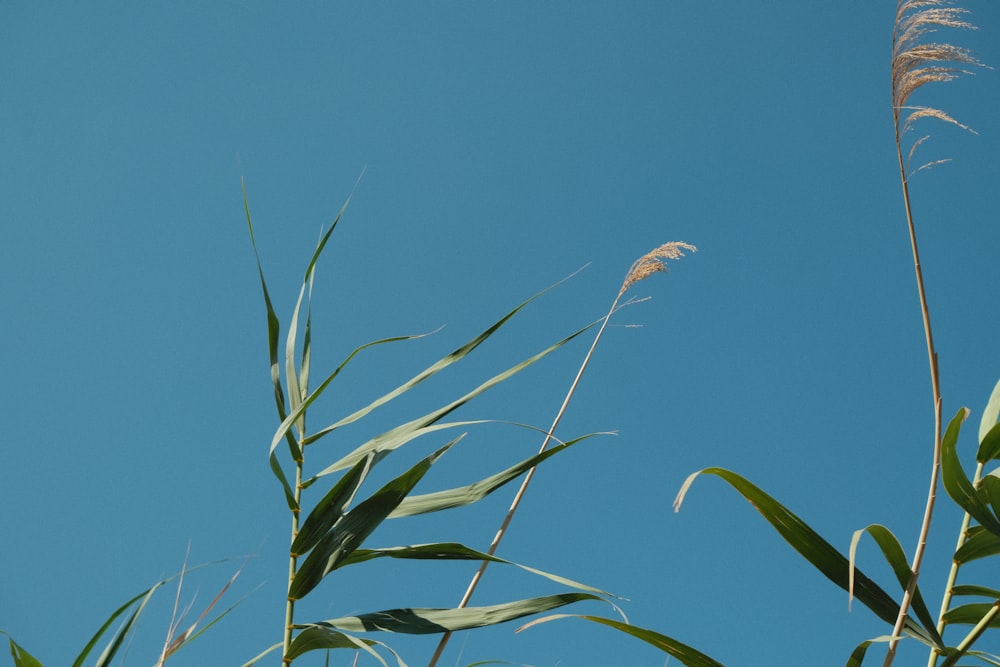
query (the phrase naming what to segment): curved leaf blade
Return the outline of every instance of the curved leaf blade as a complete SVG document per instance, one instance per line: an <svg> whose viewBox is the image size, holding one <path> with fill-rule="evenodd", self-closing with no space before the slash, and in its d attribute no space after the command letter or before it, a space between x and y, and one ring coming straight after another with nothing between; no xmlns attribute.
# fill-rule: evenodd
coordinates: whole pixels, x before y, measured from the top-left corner
<svg viewBox="0 0 1000 667"><path fill-rule="evenodd" d="M774 527L783 539L825 576L834 583L846 591L850 590L850 563L842 554L797 516L770 496L741 476L725 469L712 467L704 469L689 476L685 481L674 503L675 512L679 510L685 496L695 478L702 474L710 474L720 477L736 490ZM894 625L900 607L884 590L858 569L853 583L856 598L888 624ZM906 633L925 643L944 648L943 642L933 625L929 628L922 627L909 617L903 629Z"/></svg>
<svg viewBox="0 0 1000 667"><path fill-rule="evenodd" d="M290 583L288 597L293 600L301 599L316 587L325 576L340 566L341 562L363 543L367 538L409 493L437 460L461 438L452 441L389 482L341 518L310 552Z"/></svg>
<svg viewBox="0 0 1000 667"><path fill-rule="evenodd" d="M993 603L972 603L950 609L943 617L946 624L976 625L985 619L989 619L989 628L1000 628L1000 613L996 613L1000 605L1000 599Z"/></svg>
<svg viewBox="0 0 1000 667"><path fill-rule="evenodd" d="M562 585L609 597L619 597L600 589L557 575L478 551L458 543L432 543L426 544L374 549L357 549L340 563L340 567L384 557L403 559L426 560L464 560L487 561L514 566Z"/></svg>
<svg viewBox="0 0 1000 667"><path fill-rule="evenodd" d="M468 485L431 493L411 496L407 498L389 515L389 519L435 512L468 505L477 502L552 456L585 439L598 434L589 434L554 446L493 475Z"/></svg>
<svg viewBox="0 0 1000 667"><path fill-rule="evenodd" d="M339 375L347 365L351 361L361 352L369 348L384 344L419 339L430 334L415 334L385 338L369 342L354 349L341 363L312 393L305 397L295 410L288 414L281 411L279 416L282 420L273 437L269 450L272 456L282 438L294 440L291 433L291 428L305 412L324 392L328 387ZM303 445L312 444L328 431L303 437Z"/></svg>
<svg viewBox="0 0 1000 667"><path fill-rule="evenodd" d="M374 456L369 456L360 461L342 477L309 514L295 538L290 548L292 554L298 556L313 548L344 515L345 509L352 501L361 485L370 471L373 464Z"/></svg>
<svg viewBox="0 0 1000 667"><path fill-rule="evenodd" d="M954 559L957 563L962 564L981 558L992 556L1000 553L1000 536L990 532L980 526L972 526L969 530L967 539L954 554Z"/></svg>
<svg viewBox="0 0 1000 667"><path fill-rule="evenodd" d="M265 303L268 338L268 350L271 376L276 407L279 418L284 421L286 417L285 399L280 370L278 349L280 332L280 323L272 304L263 271L259 252L256 245L245 182L242 180L242 191L246 217L251 243L253 248ZM269 450L269 466L282 487L288 507L294 512L299 509L291 486L274 452L276 442ZM297 444L288 430L282 435L286 440L293 459L301 458Z"/></svg>
<svg viewBox="0 0 1000 667"><path fill-rule="evenodd" d="M569 278L567 277L537 293L518 305L479 334L452 352L431 365L410 379L371 403L309 437L308 443L313 442L336 429L359 420L383 405L461 360L470 354L518 313L530 304ZM592 324L571 336L567 340L572 338L594 325ZM353 462L344 466L353 465Z"/></svg>
<svg viewBox="0 0 1000 667"><path fill-rule="evenodd" d="M957 453L957 441L962 424L969 414L968 409L962 408L950 422L941 443L941 467L943 484L949 496L964 510L984 528L995 534L1000 535L1000 522L977 491L963 469Z"/></svg>
<svg viewBox="0 0 1000 667"><path fill-rule="evenodd" d="M42 663L35 658L29 653L15 642L5 631L0 630L0 633L8 637L10 653L14 661L14 667L43 667Z"/></svg>
<svg viewBox="0 0 1000 667"><path fill-rule="evenodd" d="M873 524L861 531L856 531L850 547L850 580L853 591L854 569L856 546L861 535L867 532L875 541L881 550L886 561L893 571L903 592L907 589L912 572L908 561L901 545L893 533L882 525ZM911 608L925 628L936 627L936 621L927 607L918 585L915 590L911 604Z"/></svg>
<svg viewBox="0 0 1000 667"><path fill-rule="evenodd" d="M370 452L387 452L398 448L423 433L447 415L461 407L476 397L506 380L548 355L594 326L595 322L576 331L559 341L502 372L495 375L461 397L423 416L400 425L364 443L353 451L319 473L314 477L321 477L351 466ZM314 439L322 433L327 432L344 424L346 420L342 420L310 438Z"/></svg>
<svg viewBox="0 0 1000 667"><path fill-rule="evenodd" d="M363 650L369 653L385 667L389 664L371 647L379 643L372 640L357 638L326 627L310 627L297 635L290 646L285 658L294 659L314 650L341 649Z"/></svg>
<svg viewBox="0 0 1000 667"><path fill-rule="evenodd" d="M654 631L611 619L596 616L584 615L557 614L538 619L518 629L518 632L525 629L541 623L564 618L579 618L610 627L647 643L675 658L687 667L724 667L721 663L691 647L670 637Z"/></svg>
<svg viewBox="0 0 1000 667"><path fill-rule="evenodd" d="M408 634L434 634L458 631L500 624L582 601L593 600L607 602L604 598L588 593L564 593L554 595L525 599L489 606L441 609L437 608L411 608L387 610L354 616L350 616L297 626L305 629L311 627L324 627L351 632L368 632L381 631Z"/></svg>
<svg viewBox="0 0 1000 667"><path fill-rule="evenodd" d="M1000 381L998 381L994 387L989 398L981 419L978 437L980 442L984 441L987 435L997 424L1000 419ZM978 459L983 462L990 459Z"/></svg>
<svg viewBox="0 0 1000 667"><path fill-rule="evenodd" d="M996 589L988 587L975 585L959 585L952 588L952 592L954 596L975 596L986 597L994 599L1000 599L1000 589Z"/></svg>
<svg viewBox="0 0 1000 667"><path fill-rule="evenodd" d="M137 603L138 605L114 634L95 664L99 667L106 667L117 652L125 638L129 634L141 615L152 596L158 588L166 584L171 579L165 579L131 599L116 610L105 622L84 648L78 657L73 661L73 667L82 667L84 661L103 636L114 622Z"/></svg>
<svg viewBox="0 0 1000 667"><path fill-rule="evenodd" d="M977 461L984 464L994 459L1000 458L1000 423L993 425L981 439L979 448L977 452Z"/></svg>
<svg viewBox="0 0 1000 667"><path fill-rule="evenodd" d="M279 642L271 646L241 666L242 667L251 667L256 664L262 659L274 651L283 648L283 642Z"/></svg>

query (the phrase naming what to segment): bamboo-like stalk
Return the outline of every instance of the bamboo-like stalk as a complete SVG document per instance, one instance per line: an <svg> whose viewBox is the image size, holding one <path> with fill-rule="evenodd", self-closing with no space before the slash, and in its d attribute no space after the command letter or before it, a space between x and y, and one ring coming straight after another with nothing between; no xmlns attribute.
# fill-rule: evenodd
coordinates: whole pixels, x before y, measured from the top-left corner
<svg viewBox="0 0 1000 667"><path fill-rule="evenodd" d="M894 110L896 125L896 143L899 162L904 202L922 318L929 360L935 420L933 451L930 485L916 548L911 564L911 574L905 590L884 663L884 667L890 667L894 659L898 642L918 580L936 500L941 458L941 440L942 402L936 350L934 344L929 310L919 256L919 251L910 202L905 164L902 155L899 128L899 109Z"/></svg>
<svg viewBox="0 0 1000 667"><path fill-rule="evenodd" d="M631 267L585 356L539 449L539 453L544 452L553 438L554 433L565 413L599 342L613 314L622 306L621 299L632 285L657 272L667 271L664 259L678 259L684 256L683 249L693 252L697 250L695 246L681 242L670 242L660 246L639 258ZM526 474L504 518L487 551L490 556L494 555L514 516L534 476L536 467L532 467ZM457 608L466 608L490 562L484 560L471 579L466 591ZM452 633L446 632L442 637L427 667L435 667L450 639Z"/></svg>
<svg viewBox="0 0 1000 667"><path fill-rule="evenodd" d="M959 563L953 558L952 563L946 583L936 627L939 634L943 634L945 627L944 617L950 607L954 587L960 567ZM971 516L966 512L963 517L955 550L956 554L968 538L968 533L971 520ZM978 485L985 465L979 461L972 481L974 486ZM935 667L939 654L935 651L931 651L928 660L928 667Z"/></svg>
<svg viewBox="0 0 1000 667"><path fill-rule="evenodd" d="M926 42L926 36L939 28L975 28L962 19L967 10L949 6L945 0L898 0L892 40L891 87L895 139L903 199L928 357L935 421L930 485L917 543L911 563L911 572L892 633L883 667L889 667L893 662L919 576L935 505L941 462L942 400L937 354L933 339L931 322L909 192L909 161L914 151L927 137L919 139L913 143L905 161L903 155L902 138L916 120L934 118L968 129L940 110L928 107L908 107L907 102L915 91L929 83L950 81L964 72L953 67L947 63L981 65L967 50L947 44ZM936 651L932 649L930 665L934 663ZM904 120L903 109L909 112Z"/></svg>
<svg viewBox="0 0 1000 667"><path fill-rule="evenodd" d="M294 543L299 531L299 526L304 460L304 446L300 440L299 445L299 451L302 455L296 462L296 476L294 489L295 507L292 511L291 532L289 544ZM289 595L286 599L285 621L284 626L282 656L282 665L292 665L292 660L287 657L291 645L294 620L294 614L295 600ZM289 592L297 571L297 554L290 551L289 557L288 588Z"/></svg>

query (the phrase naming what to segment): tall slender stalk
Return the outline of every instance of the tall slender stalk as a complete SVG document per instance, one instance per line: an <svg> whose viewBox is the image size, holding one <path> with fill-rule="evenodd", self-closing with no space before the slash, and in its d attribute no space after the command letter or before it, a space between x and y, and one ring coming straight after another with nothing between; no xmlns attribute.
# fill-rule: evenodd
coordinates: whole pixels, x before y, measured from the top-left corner
<svg viewBox="0 0 1000 667"><path fill-rule="evenodd" d="M657 272L667 271L664 259L676 260L684 256L683 249L693 252L697 250L695 246L681 242L670 242L660 246L638 259L631 267L585 356L539 449L539 453L544 452L554 437L554 433L565 413L599 342L613 314L622 306L621 299L632 285ZM494 555L514 516L534 476L535 469L533 466L526 474L504 518L487 551L490 556ZM466 608L490 562L484 560L473 576L457 608ZM451 632L445 632L442 637L429 663L429 667L435 667L450 639Z"/></svg>
<svg viewBox="0 0 1000 667"><path fill-rule="evenodd" d="M907 617L910 604L916 587L925 550L936 498L940 467L941 445L942 403L936 350L934 345L929 311L921 268L917 241L910 203L906 170L902 155L899 132L899 113L898 108L895 112L896 120L896 144L899 161L903 195L924 330L928 353L935 418L933 453L930 484L916 548L911 564L911 574L905 590L884 663L884 667L889 667L894 659L898 640Z"/></svg>
<svg viewBox="0 0 1000 667"><path fill-rule="evenodd" d="M304 461L304 448L300 440L299 447L300 457L295 461L296 467L294 491L295 507L291 511L292 516L291 525L291 532L289 544L293 544L299 532L299 525ZM292 660L287 657L291 645L294 621L294 614L295 600L289 595L286 599L286 605L282 652L282 664L291 666ZM297 572L297 554L290 551L289 557L288 588L290 588Z"/></svg>
<svg viewBox="0 0 1000 667"><path fill-rule="evenodd" d="M948 64L956 63L979 65L968 50L946 44L925 42L925 37L939 28L974 28L961 18L967 10L948 6L946 0L898 0L893 35L891 70L891 89L895 139L903 198L928 356L935 421L930 485L917 543L911 565L911 573L902 599L883 667L889 667L894 661L898 641L905 623L919 576L936 499L941 460L942 406L938 358L933 339L930 314L924 282L909 192L909 162L915 150L927 137L914 141L905 160L903 155L902 138L917 119L934 118L968 129L940 110L928 107L908 107L907 102L915 91L928 83L950 81L964 72ZM936 654L932 649L931 665ZM903 110L908 112L904 121Z"/></svg>
<svg viewBox="0 0 1000 667"><path fill-rule="evenodd" d="M939 634L943 634L946 625L944 617L950 607L952 596L960 565L957 560L953 559L946 583L938 618L937 629ZM955 550L956 554L968 538L968 533L971 520L971 515L967 511L963 517ZM974 486L978 486L985 465L979 461L972 482ZM928 667L934 667L939 654L935 651L931 651L928 660Z"/></svg>

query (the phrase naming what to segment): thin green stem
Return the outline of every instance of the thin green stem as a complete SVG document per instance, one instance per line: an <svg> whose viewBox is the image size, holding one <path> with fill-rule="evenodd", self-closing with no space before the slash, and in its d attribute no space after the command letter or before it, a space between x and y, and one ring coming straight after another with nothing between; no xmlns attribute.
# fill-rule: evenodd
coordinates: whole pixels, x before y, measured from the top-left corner
<svg viewBox="0 0 1000 667"><path fill-rule="evenodd" d="M667 271L663 259L678 259L683 256L683 250L697 251L694 246L681 242L669 242L655 249L640 258L632 265L581 364L543 441L538 453L544 452L553 438L554 433L565 413L599 342L611 318L616 311L632 302L619 305L622 298L632 285L657 272ZM490 556L494 554L507 530L535 473L535 466L527 472L487 552ZM465 608L489 565L489 561L484 560L474 575L458 607ZM451 632L445 632L442 637L427 667L435 667L451 636Z"/></svg>
<svg viewBox="0 0 1000 667"><path fill-rule="evenodd" d="M984 616L972 629L963 641L957 646L954 654L950 655L941 667L952 667L971 647L993 623L1000 613L1000 600L996 600L990 609Z"/></svg>
<svg viewBox="0 0 1000 667"><path fill-rule="evenodd" d="M302 454L302 460L296 461L296 477L294 489L295 503L295 509L291 510L292 516L290 544L294 543L299 531L299 522L304 460L304 445L300 439L299 450ZM292 665L292 659L287 657L291 646L294 620L294 612L295 600L288 596L286 600L285 618L283 639L282 660L282 665ZM290 552L288 579L288 587L289 591L297 571L297 554Z"/></svg>
<svg viewBox="0 0 1000 667"><path fill-rule="evenodd" d="M547 432L539 449L539 454L546 450L572 398L597 345L624 292L622 290L615 299L610 310L605 317L551 425ZM518 508L534 475L536 468L532 467L527 473L518 490L502 522L487 551L488 555L494 555ZM469 602L488 566L490 561L484 560L474 574L458 607L465 608ZM450 639L452 633L446 632L442 637L429 663L429 667L435 667Z"/></svg>
<svg viewBox="0 0 1000 667"><path fill-rule="evenodd" d="M883 667L891 667L895 656L897 644L907 617L914 592L916 588L936 500L941 458L942 402L937 357L932 334L930 315L924 284L915 228L908 189L908 180L901 145L899 108L894 108L895 137L905 210L911 246L915 274L928 353L935 419L933 457L929 489L917 544L911 566L911 574L902 599Z"/></svg>
<svg viewBox="0 0 1000 667"><path fill-rule="evenodd" d="M957 560L953 559L946 584L938 617L937 628L939 634L943 635L945 627L944 617L950 607L954 588L961 565ZM968 538L968 532L972 516L965 512L962 522L957 543L955 549L955 553L962 547ZM977 466L973 481L973 485L978 485L985 464L979 462ZM934 667L940 654L936 651L931 650L928 661L928 667Z"/></svg>

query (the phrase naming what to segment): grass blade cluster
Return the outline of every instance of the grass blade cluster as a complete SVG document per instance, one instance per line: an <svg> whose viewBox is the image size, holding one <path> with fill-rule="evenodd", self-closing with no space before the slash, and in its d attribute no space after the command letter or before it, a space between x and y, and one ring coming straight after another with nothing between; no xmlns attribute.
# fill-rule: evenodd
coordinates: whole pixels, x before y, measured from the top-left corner
<svg viewBox="0 0 1000 667"><path fill-rule="evenodd" d="M308 430L306 416L345 368L364 351L379 345L415 340L425 335L391 337L356 347L314 390L309 387L312 336L311 299L317 262L346 208L346 203L320 240L309 261L289 323L283 349L279 349L280 326L264 276L244 186L244 206L264 297L270 371L279 422L268 449L268 462L280 486L291 515L287 602L281 647L283 664L288 665L307 652L340 648L360 649L375 655L385 645L352 635L358 632L387 631L410 634L442 633L505 622L577 602L607 599L611 595L593 587L509 561L450 542L368 548L367 540L384 521L463 507L476 502L519 477L529 475L535 467L594 434L563 442L475 482L419 495L414 492L436 462L465 437L461 433L372 492L365 485L376 466L385 465L395 451L443 431L479 426L492 420L444 421L450 414L564 346L598 323L587 325L501 371L423 415L397 425L336 455L332 462L306 468L307 455L318 442L338 430L372 416L395 399L421 386L425 381L467 358L519 313L549 290L532 296L459 347L367 405L318 429ZM511 564L579 592L512 601L488 607L440 609L411 606L314 623L300 623L296 618L296 602L312 594L327 577L342 569L385 557L418 560L475 560ZM304 504L303 492L333 475L337 476L311 508ZM299 343L299 321L304 312L305 323ZM246 664L251 665L270 652L266 651Z"/></svg>

